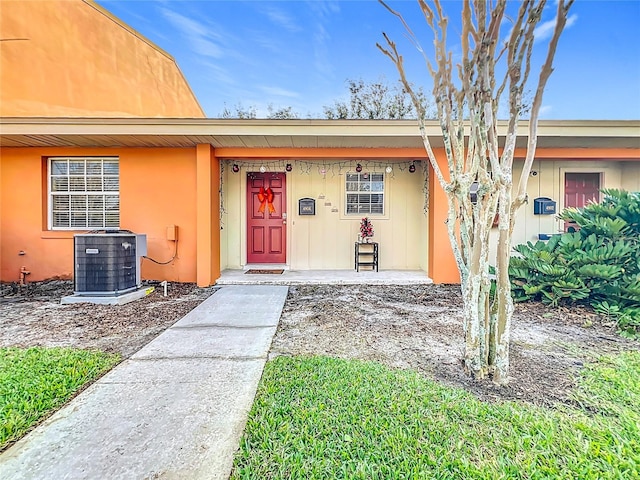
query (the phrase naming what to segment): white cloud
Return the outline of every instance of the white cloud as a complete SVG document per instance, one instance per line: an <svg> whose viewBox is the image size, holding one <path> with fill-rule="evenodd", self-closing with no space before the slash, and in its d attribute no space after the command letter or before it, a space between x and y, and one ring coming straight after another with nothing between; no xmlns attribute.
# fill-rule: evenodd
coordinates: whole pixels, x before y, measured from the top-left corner
<svg viewBox="0 0 640 480"><path fill-rule="evenodd" d="M278 39L280 38L265 32L260 32L256 31L252 32L251 41L256 46L274 53L274 54L281 55L283 50L282 42Z"/></svg>
<svg viewBox="0 0 640 480"><path fill-rule="evenodd" d="M199 70L199 74L208 80L213 79L217 80L219 82L224 83L230 85L234 85L237 83L236 79L229 70L223 67L217 63L213 63L213 61L204 61L199 64L203 67Z"/></svg>
<svg viewBox="0 0 640 480"><path fill-rule="evenodd" d="M269 19L275 24L280 27L291 32L297 32L302 30L302 28L288 13L281 9L271 6L265 10L265 13Z"/></svg>
<svg viewBox="0 0 640 480"><path fill-rule="evenodd" d="M199 37L191 38L191 43L193 48L195 52L201 55L207 56L215 58L221 58L224 56L223 51L220 46L211 41L204 38Z"/></svg>
<svg viewBox="0 0 640 480"><path fill-rule="evenodd" d="M340 12L339 2L334 0L328 0L324 1L318 0L311 0L307 2L307 3L314 12L320 16L325 17Z"/></svg>
<svg viewBox="0 0 640 480"><path fill-rule="evenodd" d="M276 96L291 98L297 98L301 95L298 92L277 87L264 86L260 86L259 89L269 95Z"/></svg>
<svg viewBox="0 0 640 480"><path fill-rule="evenodd" d="M553 107L550 105L542 105L540 108L539 112L539 116L540 118L544 118L548 116L553 111Z"/></svg>
<svg viewBox="0 0 640 480"><path fill-rule="evenodd" d="M331 0L326 1L309 1L307 4L317 19L313 26L313 37L314 65L319 74L325 77L333 77L334 69L327 44L331 37L325 25L331 21L333 17L340 13L340 7L338 2Z"/></svg>
<svg viewBox="0 0 640 480"><path fill-rule="evenodd" d="M192 50L199 55L220 59L224 56L224 51L220 44L221 37L213 26L209 26L166 8L160 8L162 14L188 41Z"/></svg>
<svg viewBox="0 0 640 480"><path fill-rule="evenodd" d="M545 40L551 37L553 33L557 20L557 18L552 18L554 19L541 23L534 31L534 36L536 41ZM573 14L568 17L566 23L565 28L569 28L575 23L577 19L577 15Z"/></svg>

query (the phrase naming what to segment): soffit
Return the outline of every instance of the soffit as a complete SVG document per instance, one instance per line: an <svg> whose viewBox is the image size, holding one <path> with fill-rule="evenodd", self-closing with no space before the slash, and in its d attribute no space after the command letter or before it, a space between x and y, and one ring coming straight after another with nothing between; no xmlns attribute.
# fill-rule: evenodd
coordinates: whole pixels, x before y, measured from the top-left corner
<svg viewBox="0 0 640 480"><path fill-rule="evenodd" d="M209 144L217 148L414 148L423 146L416 120L223 120L219 119L63 118L1 118L0 123L0 147L193 147L198 144ZM640 121L540 121L538 128L538 148L640 148ZM444 146L438 122L432 121L427 123L426 131L434 148ZM517 146L526 147L527 122L521 122ZM500 132L506 131L506 122L499 122Z"/></svg>

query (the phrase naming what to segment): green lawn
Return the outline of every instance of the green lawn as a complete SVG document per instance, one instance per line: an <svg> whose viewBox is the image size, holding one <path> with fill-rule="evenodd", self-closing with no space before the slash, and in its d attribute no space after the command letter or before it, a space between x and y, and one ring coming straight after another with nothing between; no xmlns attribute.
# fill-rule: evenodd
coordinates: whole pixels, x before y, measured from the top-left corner
<svg viewBox="0 0 640 480"><path fill-rule="evenodd" d="M119 361L119 357L101 352L61 348L0 348L0 449L23 435L44 416L62 405L84 385L111 368Z"/></svg>
<svg viewBox="0 0 640 480"><path fill-rule="evenodd" d="M492 404L480 401L463 390L444 387L411 371L392 370L379 364L320 357L298 358L279 357L267 364L235 463L232 479L530 479L640 479L640 351L606 359L585 370L577 397L586 409L548 409L510 402Z"/></svg>

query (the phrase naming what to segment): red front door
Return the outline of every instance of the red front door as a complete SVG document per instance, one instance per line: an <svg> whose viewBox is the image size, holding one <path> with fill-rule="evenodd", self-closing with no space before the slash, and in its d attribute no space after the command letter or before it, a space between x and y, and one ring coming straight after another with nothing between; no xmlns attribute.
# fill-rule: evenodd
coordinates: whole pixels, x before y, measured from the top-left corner
<svg viewBox="0 0 640 480"><path fill-rule="evenodd" d="M564 208L568 207L581 208L587 205L591 201L598 202L600 197L600 173L565 173L565 189ZM571 232L577 230L577 226L575 222L565 221L564 230Z"/></svg>
<svg viewBox="0 0 640 480"><path fill-rule="evenodd" d="M247 263L286 263L286 173L268 173L248 172L247 177Z"/></svg>

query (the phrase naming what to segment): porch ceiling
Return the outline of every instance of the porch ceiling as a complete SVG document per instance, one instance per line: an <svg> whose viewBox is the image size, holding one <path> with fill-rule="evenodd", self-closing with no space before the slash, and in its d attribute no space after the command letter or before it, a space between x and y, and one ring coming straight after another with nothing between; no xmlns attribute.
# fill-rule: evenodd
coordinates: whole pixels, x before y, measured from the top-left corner
<svg viewBox="0 0 640 480"><path fill-rule="evenodd" d="M415 120L262 120L111 118L0 118L0 147L193 147L198 144L211 144L214 148L254 149L285 148L422 148L422 140ZM538 148L640 148L640 121L540 121L538 129ZM426 126L433 148L443 147L442 137L438 123L433 120ZM517 147L526 147L527 122L521 122ZM503 132L507 126L502 121L499 126Z"/></svg>

